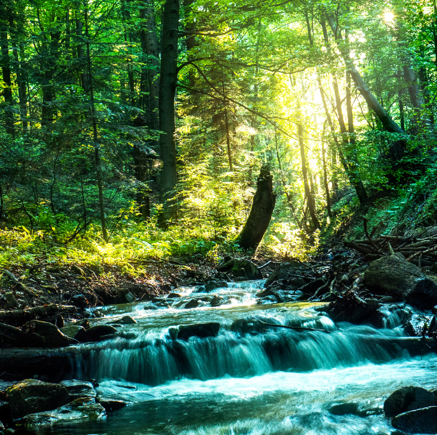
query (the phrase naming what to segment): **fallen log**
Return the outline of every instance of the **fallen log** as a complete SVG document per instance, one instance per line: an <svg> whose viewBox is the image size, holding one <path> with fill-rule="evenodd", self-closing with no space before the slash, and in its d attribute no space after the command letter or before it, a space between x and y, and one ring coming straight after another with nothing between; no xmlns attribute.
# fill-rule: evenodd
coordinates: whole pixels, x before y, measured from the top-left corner
<svg viewBox="0 0 437 435"><path fill-rule="evenodd" d="M27 322L31 320L40 319L57 315L64 314L74 314L78 312L76 306L52 304L45 306L41 306L30 308L18 310L0 310L0 323L4 323L9 324L16 326L20 326Z"/></svg>

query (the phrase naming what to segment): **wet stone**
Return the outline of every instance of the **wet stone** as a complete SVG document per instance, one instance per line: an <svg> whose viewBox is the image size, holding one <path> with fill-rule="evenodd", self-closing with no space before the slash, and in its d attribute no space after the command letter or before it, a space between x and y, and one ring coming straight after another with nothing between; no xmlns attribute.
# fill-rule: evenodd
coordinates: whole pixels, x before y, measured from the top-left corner
<svg viewBox="0 0 437 435"><path fill-rule="evenodd" d="M186 303L183 308L186 309L190 309L197 308L199 305L199 301L196 299L192 299Z"/></svg>
<svg viewBox="0 0 437 435"><path fill-rule="evenodd" d="M197 324L182 326L180 326L178 331L177 338L181 340L187 340L192 337L204 338L217 336L220 329L220 324L215 322L209 323Z"/></svg>
<svg viewBox="0 0 437 435"><path fill-rule="evenodd" d="M53 425L58 423L96 420L105 417L106 413L105 409L101 404L95 403L95 399L86 397L76 399L69 403L63 406L48 412L41 412L28 415L23 419L24 425L27 429L37 428L43 426Z"/></svg>
<svg viewBox="0 0 437 435"><path fill-rule="evenodd" d="M433 393L422 388L411 386L409 387L405 387L395 391L384 401L384 411L387 417L393 417L399 414L417 409L436 405L436 399Z"/></svg>
<svg viewBox="0 0 437 435"><path fill-rule="evenodd" d="M32 379L27 379L12 386L6 389L6 397L11 407L11 413L13 418L18 418L31 413L50 410L68 403L69 399L69 395L67 389L62 385L44 382Z"/></svg>
<svg viewBox="0 0 437 435"><path fill-rule="evenodd" d="M105 340L112 337L117 331L114 327L107 325L96 325L84 331L77 335L77 339L81 342L96 342L100 341Z"/></svg>
<svg viewBox="0 0 437 435"><path fill-rule="evenodd" d="M399 429L409 434L437 434L437 406L431 406L433 407L428 407L410 411L397 415L392 421L392 425L397 429Z"/></svg>
<svg viewBox="0 0 437 435"><path fill-rule="evenodd" d="M71 338L75 338L76 340L76 336L82 331L85 331L85 328L80 325L76 324L69 324L61 328L60 327L61 332L65 335Z"/></svg>
<svg viewBox="0 0 437 435"><path fill-rule="evenodd" d="M91 382L76 380L66 380L59 383L64 386L67 390L71 399L82 397L90 397L94 398L97 394Z"/></svg>
<svg viewBox="0 0 437 435"><path fill-rule="evenodd" d="M106 412L112 412L123 408L127 406L127 404L125 401L119 400L110 399L110 398L99 397L98 399L98 403L103 406Z"/></svg>

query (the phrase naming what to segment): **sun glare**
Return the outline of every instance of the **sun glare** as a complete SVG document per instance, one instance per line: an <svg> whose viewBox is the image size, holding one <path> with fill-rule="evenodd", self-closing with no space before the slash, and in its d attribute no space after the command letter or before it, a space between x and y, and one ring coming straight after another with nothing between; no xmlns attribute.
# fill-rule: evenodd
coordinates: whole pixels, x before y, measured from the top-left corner
<svg viewBox="0 0 437 435"><path fill-rule="evenodd" d="M388 10L387 9L384 13L383 18L385 23L388 24L393 24L395 20L395 15L392 11Z"/></svg>

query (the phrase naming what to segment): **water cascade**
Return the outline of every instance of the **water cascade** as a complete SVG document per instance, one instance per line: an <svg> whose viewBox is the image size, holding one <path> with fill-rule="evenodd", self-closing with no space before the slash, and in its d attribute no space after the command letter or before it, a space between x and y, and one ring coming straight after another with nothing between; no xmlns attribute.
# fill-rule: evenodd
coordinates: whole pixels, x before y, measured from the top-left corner
<svg viewBox="0 0 437 435"><path fill-rule="evenodd" d="M71 357L72 379L96 379L100 384L98 392L101 396L125 400L131 405L108 416L106 420L75 426L59 426L45 430L44 434L112 434L123 435L146 434L275 434L337 435L344 434L390 434L394 432L382 411L383 399L400 386L413 384L432 389L436 387L434 372L437 365L437 357L412 357L400 346L402 317L397 310L386 309L383 328L377 329L366 325L336 324L324 314L321 303L296 302L268 305L255 305L255 295L263 285L262 280L237 284L215 290L212 294L196 293L196 288L179 289L183 297L168 308L146 311L144 303L105 307L102 322L113 323L127 313L136 319L137 324L125 325L117 338L94 344L79 345ZM219 325L218 333L204 337L194 334L183 339L177 338L177 326L211 323ZM181 309L181 301L202 297L206 301L215 295L224 298L226 304L215 308L205 304L193 309ZM338 404L349 404L349 412L337 413Z"/></svg>

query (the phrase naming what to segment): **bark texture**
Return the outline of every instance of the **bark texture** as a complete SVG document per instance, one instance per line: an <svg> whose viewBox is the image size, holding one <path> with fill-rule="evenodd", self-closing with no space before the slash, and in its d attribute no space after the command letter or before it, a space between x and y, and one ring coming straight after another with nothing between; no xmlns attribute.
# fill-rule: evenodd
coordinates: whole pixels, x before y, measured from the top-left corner
<svg viewBox="0 0 437 435"><path fill-rule="evenodd" d="M237 239L239 246L245 249L256 249L263 237L269 225L276 201L276 195L273 191L273 179L269 166L263 166L260 173L257 183L257 190L254 197L251 211L243 229Z"/></svg>
<svg viewBox="0 0 437 435"><path fill-rule="evenodd" d="M178 34L179 16L179 0L166 0L163 13L163 32L159 94L159 128L162 132L160 139L160 157L163 164L159 179L160 189L160 199L163 206L162 212L160 215L160 226L166 226L169 220L176 218L176 207L173 198L177 180L176 161L176 148L174 139L175 125L175 96L177 81Z"/></svg>

